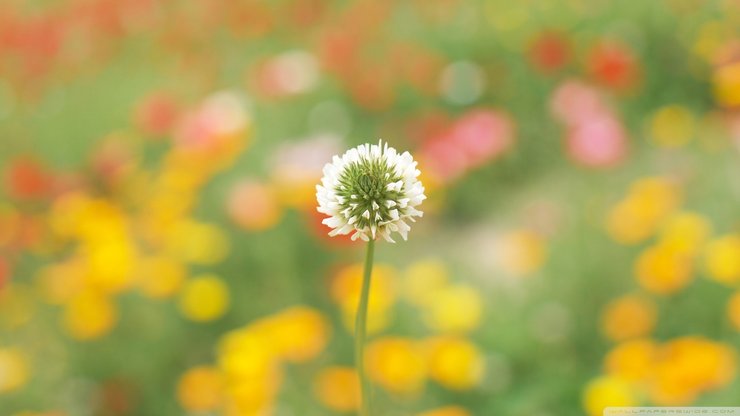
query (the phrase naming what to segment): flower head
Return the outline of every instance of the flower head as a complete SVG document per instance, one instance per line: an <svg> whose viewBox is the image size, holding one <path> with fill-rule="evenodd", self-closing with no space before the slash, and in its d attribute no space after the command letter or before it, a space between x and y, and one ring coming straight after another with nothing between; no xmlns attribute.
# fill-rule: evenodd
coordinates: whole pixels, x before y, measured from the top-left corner
<svg viewBox="0 0 740 416"><path fill-rule="evenodd" d="M410 153L399 154L395 149L380 141L377 145L364 144L349 150L342 156L334 156L332 162L324 165L322 182L317 188L318 211L329 216L322 222L332 228L330 236L350 234L353 230L352 240L359 238L365 241L381 236L392 243L391 232L398 232L405 240L410 227L407 221L415 222L415 217L420 217L424 214L416 208L425 199L424 188L418 178L420 172Z"/></svg>

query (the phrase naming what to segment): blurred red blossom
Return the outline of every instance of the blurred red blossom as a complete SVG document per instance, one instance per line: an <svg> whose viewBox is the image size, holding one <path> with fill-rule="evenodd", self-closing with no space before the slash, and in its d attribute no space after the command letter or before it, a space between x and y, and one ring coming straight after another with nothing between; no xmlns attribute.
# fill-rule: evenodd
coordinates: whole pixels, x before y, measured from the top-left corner
<svg viewBox="0 0 740 416"><path fill-rule="evenodd" d="M600 84L617 91L628 91L634 88L637 84L639 80L641 71L637 58L629 47L619 42L610 40L597 43L591 50L588 55L586 64L588 72L593 79Z"/></svg>
<svg viewBox="0 0 740 416"><path fill-rule="evenodd" d="M5 183L7 192L10 197L18 199L39 199L47 197L52 188L53 182L51 174L46 169L37 159L32 156L18 156L10 161L5 172Z"/></svg>
<svg viewBox="0 0 740 416"><path fill-rule="evenodd" d="M145 133L155 138L161 138L171 132L180 113L180 109L178 104L174 97L165 92L155 92L143 98L137 105L134 111L134 122L137 127Z"/></svg>
<svg viewBox="0 0 740 416"><path fill-rule="evenodd" d="M567 38L562 33L555 31L549 30L539 33L531 42L529 48L529 58L535 68L546 73L557 71L566 65L571 57L571 48Z"/></svg>

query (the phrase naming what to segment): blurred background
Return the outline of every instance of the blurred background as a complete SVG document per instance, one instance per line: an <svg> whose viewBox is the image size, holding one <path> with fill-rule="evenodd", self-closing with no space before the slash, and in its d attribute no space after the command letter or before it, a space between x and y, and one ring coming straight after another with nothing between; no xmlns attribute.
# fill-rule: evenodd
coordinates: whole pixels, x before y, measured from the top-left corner
<svg viewBox="0 0 740 416"><path fill-rule="evenodd" d="M311 416L353 414L358 402L351 336L365 246L327 236L314 197L323 164L352 146L381 138L418 159L428 198L407 242L378 245L370 306L368 361L379 416L516 416L599 415L606 405L739 405L740 272L740 4L736 1L639 1L287 0L2 0L0 12L0 414L21 416L176 415Z"/></svg>

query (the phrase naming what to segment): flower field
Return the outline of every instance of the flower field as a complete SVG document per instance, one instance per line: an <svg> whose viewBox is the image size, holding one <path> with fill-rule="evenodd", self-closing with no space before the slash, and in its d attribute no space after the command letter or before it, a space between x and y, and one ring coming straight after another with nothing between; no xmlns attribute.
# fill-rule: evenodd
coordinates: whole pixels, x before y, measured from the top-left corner
<svg viewBox="0 0 740 416"><path fill-rule="evenodd" d="M377 213L398 218L397 201L417 220L409 231L381 221L369 296L364 368L372 385L373 416L599 416L607 406L740 406L740 3L730 0L595 1L323 0L5 0L0 3L0 415L19 416L313 416L358 414L361 390L353 350L356 313L362 295L364 240L376 238L376 220L349 202L353 222L370 227L355 241L344 233L337 206L353 199L355 188L337 196L318 186L328 171L337 184L343 179L324 166L352 147L381 140L398 149L398 162L413 172L409 151L421 172L408 209L399 185L386 188L357 173L358 188L393 196Z"/></svg>

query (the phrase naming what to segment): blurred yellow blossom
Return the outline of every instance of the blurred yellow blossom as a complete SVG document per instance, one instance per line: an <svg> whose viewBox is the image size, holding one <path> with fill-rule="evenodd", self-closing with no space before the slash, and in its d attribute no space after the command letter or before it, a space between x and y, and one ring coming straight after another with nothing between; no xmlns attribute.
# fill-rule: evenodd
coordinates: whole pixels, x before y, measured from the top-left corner
<svg viewBox="0 0 740 416"><path fill-rule="evenodd" d="M449 277L447 268L440 260L428 259L415 262L408 266L404 272L403 279L403 294L408 301L418 306L429 305L434 301L435 295L446 287Z"/></svg>
<svg viewBox="0 0 740 416"><path fill-rule="evenodd" d="M226 414L257 414L270 406L278 390L282 380L282 372L268 340L253 333L248 327L229 333L222 341L218 358L219 366L226 376L225 380L226 384L225 392Z"/></svg>
<svg viewBox="0 0 740 416"><path fill-rule="evenodd" d="M740 106L740 62L736 62L729 64L723 65L716 69L712 78L713 90L715 99L721 106L728 107L733 107Z"/></svg>
<svg viewBox="0 0 740 416"><path fill-rule="evenodd" d="M276 380L278 376L278 361L268 341L247 327L229 333L221 339L218 354L218 365L226 375L229 382L244 380Z"/></svg>
<svg viewBox="0 0 740 416"><path fill-rule="evenodd" d="M108 293L118 293L128 288L133 283L132 273L136 260L135 248L122 235L120 239L100 240L84 245L83 255L87 262L87 273L86 278L91 286Z"/></svg>
<svg viewBox="0 0 740 416"><path fill-rule="evenodd" d="M325 347L328 342L330 330L327 320L318 312L310 308L298 306L284 310L275 315L265 318L252 324L251 328L256 332L264 336L276 355L290 362L304 362L316 357Z"/></svg>
<svg viewBox="0 0 740 416"><path fill-rule="evenodd" d="M222 260L228 253L229 247L229 243L224 231L215 225L186 220L178 223L172 231L167 241L168 252L172 255L181 260L186 262L200 264L213 264Z"/></svg>
<svg viewBox="0 0 740 416"><path fill-rule="evenodd" d="M316 376L313 383L315 395L322 404L328 408L340 412L349 412L358 410L360 399L360 388L358 376L353 368L345 367L329 367L320 371Z"/></svg>
<svg viewBox="0 0 740 416"><path fill-rule="evenodd" d="M644 296L636 295L627 295L616 299L608 304L603 312L601 320L601 325L603 333L610 339L614 341L622 341L631 338L644 336L650 333L653 329L657 320L657 311L654 303Z"/></svg>
<svg viewBox="0 0 740 416"><path fill-rule="evenodd" d="M700 56L707 62L712 60L727 38L731 37L733 32L732 26L725 23L719 20L712 20L705 23L700 26L695 40L693 46L694 53Z"/></svg>
<svg viewBox="0 0 740 416"><path fill-rule="evenodd" d="M274 414L270 410L278 393L279 382L268 379L256 380L246 381L229 385L226 390L227 397L226 402L226 415L243 416L263 416Z"/></svg>
<svg viewBox="0 0 740 416"><path fill-rule="evenodd" d="M507 273L516 276L527 276L540 269L546 260L547 254L547 249L545 241L541 235L531 230L522 229L509 232L502 236L499 245L498 259L501 266Z"/></svg>
<svg viewBox="0 0 740 416"><path fill-rule="evenodd" d="M463 408L458 406L448 406L442 408L431 410L426 411L418 414L415 416L469 416L472 414Z"/></svg>
<svg viewBox="0 0 740 416"><path fill-rule="evenodd" d="M445 387L455 390L465 390L473 388L479 385L483 378L485 370L485 360L481 353L475 345L464 338L452 337L438 337L426 341L425 345L427 349L429 377Z"/></svg>
<svg viewBox="0 0 740 416"><path fill-rule="evenodd" d="M698 337L683 337L669 341L661 346L651 382L650 397L655 404L665 406L679 406L691 404L699 394L725 386L734 379L736 368L736 355L733 348L718 342Z"/></svg>
<svg viewBox="0 0 740 416"><path fill-rule="evenodd" d="M50 304L62 304L67 302L84 289L87 283L85 278L86 270L83 261L79 258L74 257L69 260L49 265L40 270L36 278L36 285L43 299Z"/></svg>
<svg viewBox="0 0 740 416"><path fill-rule="evenodd" d="M223 382L220 372L216 369L212 367L203 366L193 368L189 370L181 376L177 388L177 397L180 404L187 412L203 412L216 410L222 403Z"/></svg>
<svg viewBox="0 0 740 416"><path fill-rule="evenodd" d="M689 258L684 254L675 250L671 247L663 245L659 245L648 248L640 254L635 264L635 273L638 281L643 288L653 293L664 295L674 293L688 285L693 277L692 270L692 265Z"/></svg>
<svg viewBox="0 0 740 416"><path fill-rule="evenodd" d="M668 218L661 230L660 237L661 244L679 252L694 256L700 250L711 234L711 224L707 218L699 214L691 212L679 212Z"/></svg>
<svg viewBox="0 0 740 416"><path fill-rule="evenodd" d="M118 318L118 313L116 305L106 295L90 290L86 290L77 295L66 304L63 319L64 326L69 334L74 338L84 340L95 339L107 334L113 327L116 323Z"/></svg>
<svg viewBox="0 0 740 416"><path fill-rule="evenodd" d="M420 392L426 379L427 370L422 349L416 342L409 339L397 337L386 337L375 340L368 344L365 353L365 364L369 378L390 392L405 394L415 394Z"/></svg>
<svg viewBox="0 0 740 416"><path fill-rule="evenodd" d="M638 402L632 387L627 382L615 377L601 377L590 382L586 387L583 396L583 405L586 411L589 416L602 416L603 412L606 407L622 407L635 406Z"/></svg>
<svg viewBox="0 0 740 416"><path fill-rule="evenodd" d="M633 382L637 382L645 380L650 375L659 350L658 346L654 341L647 339L636 339L621 343L612 349L605 358L604 363L605 370L608 375L616 377Z"/></svg>
<svg viewBox="0 0 740 416"><path fill-rule="evenodd" d="M182 289L179 300L180 309L184 316L193 321L204 322L220 318L225 313L229 306L230 300L228 288L220 278L214 275L201 275L186 281Z"/></svg>
<svg viewBox="0 0 740 416"><path fill-rule="evenodd" d="M9 392L20 388L26 384L29 379L29 364L25 354L18 349L13 347L0 348L0 394Z"/></svg>
<svg viewBox="0 0 740 416"><path fill-rule="evenodd" d="M737 331L740 331L740 292L736 292L730 299L728 304L727 311L729 319L732 324Z"/></svg>
<svg viewBox="0 0 740 416"><path fill-rule="evenodd" d="M328 341L329 327L325 317L314 309L296 306L259 319L226 334L220 341L218 351L218 367L224 375L225 390L224 397L224 415L260 415L269 414L283 380L283 363L288 362L303 362L316 357L325 347Z"/></svg>
<svg viewBox="0 0 740 416"><path fill-rule="evenodd" d="M368 333L376 333L388 325L391 311L396 299L396 270L389 265L377 264L373 269L369 296L367 329ZM341 268L333 277L330 284L330 294L333 299L341 308L344 323L348 329L353 330L355 322L355 317L361 289L363 268L362 264L354 264Z"/></svg>
<svg viewBox="0 0 740 416"><path fill-rule="evenodd" d="M706 247L705 254L705 267L709 277L719 282L727 284L735 284L740 282L740 236L732 234L720 237L709 242Z"/></svg>
<svg viewBox="0 0 740 416"><path fill-rule="evenodd" d="M180 262L170 257L161 255L156 255L141 259L138 269L138 274L136 280L141 291L146 295L154 299L170 297L177 293L185 279L187 271L185 266Z"/></svg>
<svg viewBox="0 0 740 416"><path fill-rule="evenodd" d="M128 236L128 226L126 216L122 209L113 202L103 199L86 199L83 196L81 210L72 215L77 217L72 230L74 237L89 244L102 243L110 241L117 241Z"/></svg>
<svg viewBox="0 0 740 416"><path fill-rule="evenodd" d="M632 184L627 196L613 207L607 215L606 226L610 236L616 241L623 244L634 244L644 240L654 234L658 228L666 218L678 205L680 198L679 192L676 185L667 178L658 177L642 178Z"/></svg>
<svg viewBox="0 0 740 416"><path fill-rule="evenodd" d="M679 105L669 105L659 108L653 115L651 119L649 134L654 143L660 146L667 147L679 147L684 145L694 137L696 121L693 113L688 109Z"/></svg>
<svg viewBox="0 0 740 416"><path fill-rule="evenodd" d="M423 319L431 329L441 332L467 332L479 327L482 318L483 304L479 291L471 286L463 284L448 286L441 290L435 292L430 302L423 307Z"/></svg>

